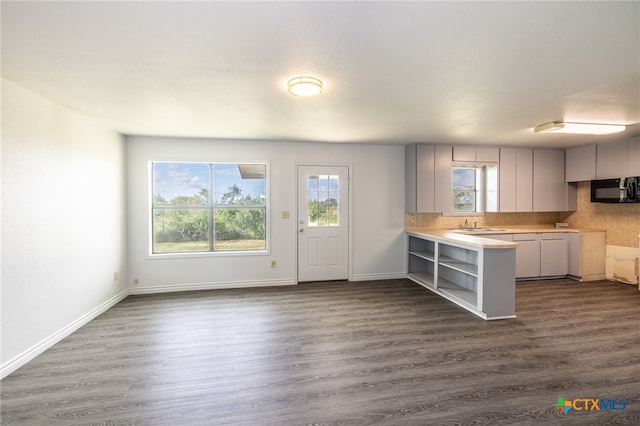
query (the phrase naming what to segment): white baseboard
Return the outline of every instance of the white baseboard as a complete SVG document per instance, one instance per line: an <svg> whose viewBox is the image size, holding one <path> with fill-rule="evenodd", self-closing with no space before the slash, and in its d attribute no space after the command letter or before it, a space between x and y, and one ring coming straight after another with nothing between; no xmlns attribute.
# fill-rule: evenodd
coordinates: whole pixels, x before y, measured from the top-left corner
<svg viewBox="0 0 640 426"><path fill-rule="evenodd" d="M42 353L90 321L108 310L127 297L129 293L128 288L61 329L39 343L33 346L0 366L0 378L4 378Z"/></svg>
<svg viewBox="0 0 640 426"><path fill-rule="evenodd" d="M408 274L405 272L398 272L394 273L390 273L368 274L362 274L352 275L350 281L364 281L383 280L387 280L407 278Z"/></svg>
<svg viewBox="0 0 640 426"><path fill-rule="evenodd" d="M288 279L245 281L236 281L216 283L198 283L188 284L166 285L149 286L139 287L130 287L129 292L130 295L152 294L172 292L191 291L219 289L242 288L261 287L280 286L297 285L297 280L293 278Z"/></svg>

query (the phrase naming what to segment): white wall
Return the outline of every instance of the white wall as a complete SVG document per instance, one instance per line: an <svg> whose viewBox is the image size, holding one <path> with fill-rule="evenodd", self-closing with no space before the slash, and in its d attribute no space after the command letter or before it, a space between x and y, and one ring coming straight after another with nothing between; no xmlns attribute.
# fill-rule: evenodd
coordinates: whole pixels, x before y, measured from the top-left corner
<svg viewBox="0 0 640 426"><path fill-rule="evenodd" d="M404 147L397 146L251 141L230 141L195 139L138 137L127 137L127 152L129 247L129 280L131 293L144 293L181 290L262 285L296 284L296 168L298 164L352 165L352 255L351 273L352 280L395 278L406 276L404 227ZM208 257L181 259L153 259L149 257L150 223L148 162L153 160L190 161L268 162L270 166L270 193L271 253L267 255ZM281 219L281 211L291 211L291 219ZM270 268L270 259L277 260L277 269ZM136 277L140 284L132 284Z"/></svg>
<svg viewBox="0 0 640 426"><path fill-rule="evenodd" d="M2 80L2 181L1 228L2 232L1 313L1 339L0 362L2 377L11 372L125 296L127 292L124 151L124 140L119 134L28 91L6 80ZM120 272L120 281L114 281L114 272Z"/></svg>

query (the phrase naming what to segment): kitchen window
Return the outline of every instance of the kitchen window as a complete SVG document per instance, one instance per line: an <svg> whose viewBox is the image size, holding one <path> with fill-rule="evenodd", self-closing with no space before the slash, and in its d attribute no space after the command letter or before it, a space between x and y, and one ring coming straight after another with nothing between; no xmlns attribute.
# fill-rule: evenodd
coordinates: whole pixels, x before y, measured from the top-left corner
<svg viewBox="0 0 640 426"><path fill-rule="evenodd" d="M152 197L152 231L151 254L214 252L244 252L267 251L267 165L258 163L200 163L152 162L151 167Z"/></svg>
<svg viewBox="0 0 640 426"><path fill-rule="evenodd" d="M454 166L452 170L452 178L453 206L452 213L464 215L482 214L486 211L497 211L498 178L497 165L466 165L464 166Z"/></svg>

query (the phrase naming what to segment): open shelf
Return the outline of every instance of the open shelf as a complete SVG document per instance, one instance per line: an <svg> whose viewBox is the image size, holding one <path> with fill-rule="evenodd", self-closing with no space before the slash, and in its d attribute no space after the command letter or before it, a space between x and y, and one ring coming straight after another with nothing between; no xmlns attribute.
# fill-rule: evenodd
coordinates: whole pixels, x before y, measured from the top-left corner
<svg viewBox="0 0 640 426"><path fill-rule="evenodd" d="M477 277L478 275L478 265L466 262L456 259L445 256L440 256L439 261L440 265Z"/></svg>
<svg viewBox="0 0 640 426"><path fill-rule="evenodd" d="M411 250L413 251L409 251L410 254L421 258L427 260L431 261L435 261L435 256L433 252L425 251L415 251Z"/></svg>
<svg viewBox="0 0 640 426"><path fill-rule="evenodd" d="M434 281L435 283L434 274L426 272L420 273L410 273L409 276L410 279L419 284L430 289L435 289Z"/></svg>
<svg viewBox="0 0 640 426"><path fill-rule="evenodd" d="M515 245L496 246L471 243L447 236L443 237L436 235L408 233L407 247L408 251L407 262L409 279L484 319L515 318Z"/></svg>
<svg viewBox="0 0 640 426"><path fill-rule="evenodd" d="M438 281L438 288L442 291L463 301L473 306L477 306L477 292L474 291L461 286L451 281L441 278Z"/></svg>

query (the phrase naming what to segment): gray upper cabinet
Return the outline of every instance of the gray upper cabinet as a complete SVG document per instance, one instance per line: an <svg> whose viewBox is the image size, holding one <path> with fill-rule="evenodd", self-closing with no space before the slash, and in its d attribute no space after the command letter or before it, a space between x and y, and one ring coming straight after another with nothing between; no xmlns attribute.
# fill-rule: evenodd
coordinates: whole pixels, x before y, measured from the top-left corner
<svg viewBox="0 0 640 426"><path fill-rule="evenodd" d="M608 142L597 144L597 150L596 173L597 179L609 179L629 176L629 140L622 140L614 142Z"/></svg>
<svg viewBox="0 0 640 426"><path fill-rule="evenodd" d="M434 194L434 208L436 212L451 212L453 208L452 173L452 146L446 145L435 145L434 149L435 165L435 172L434 179L435 183Z"/></svg>
<svg viewBox="0 0 640 426"><path fill-rule="evenodd" d="M405 212L410 213L415 213L422 212L426 213L435 211L435 168L434 145L414 144L405 147Z"/></svg>
<svg viewBox="0 0 640 426"><path fill-rule="evenodd" d="M460 162L497 163L500 161L500 149L496 147L483 147L461 146L455 146L453 149L453 161Z"/></svg>
<svg viewBox="0 0 640 426"><path fill-rule="evenodd" d="M566 150L566 167L565 178L566 182L571 182L588 181L596 179L596 145L591 145Z"/></svg>
<svg viewBox="0 0 640 426"><path fill-rule="evenodd" d="M577 206L577 195L575 185L569 186L565 181L565 150L543 149L534 149L533 154L533 212L540 212L563 211L575 210Z"/></svg>
<svg viewBox="0 0 640 426"><path fill-rule="evenodd" d="M640 136L629 138L629 176L640 176Z"/></svg>
<svg viewBox="0 0 640 426"><path fill-rule="evenodd" d="M529 148L500 148L499 189L499 212L533 212L533 151Z"/></svg>

